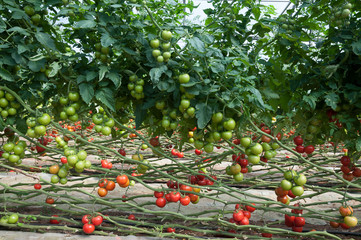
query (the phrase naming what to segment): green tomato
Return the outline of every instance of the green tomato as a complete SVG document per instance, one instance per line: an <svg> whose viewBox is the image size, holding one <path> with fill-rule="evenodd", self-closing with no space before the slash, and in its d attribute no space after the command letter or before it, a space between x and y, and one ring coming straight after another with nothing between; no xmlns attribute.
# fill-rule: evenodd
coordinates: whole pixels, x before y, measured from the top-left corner
<svg viewBox="0 0 361 240"><path fill-rule="evenodd" d="M152 51L152 55L155 59L156 58L161 55L161 51L159 49L155 49Z"/></svg>
<svg viewBox="0 0 361 240"><path fill-rule="evenodd" d="M96 132L99 133L101 133L103 126L99 125L95 125L95 127L94 127Z"/></svg>
<svg viewBox="0 0 361 240"><path fill-rule="evenodd" d="M33 127L37 126L36 125L36 119L33 117L29 117L26 121L27 126L32 128Z"/></svg>
<svg viewBox="0 0 361 240"><path fill-rule="evenodd" d="M301 196L304 192L304 190L302 186L293 186L291 190L294 195L297 196Z"/></svg>
<svg viewBox="0 0 361 240"><path fill-rule="evenodd" d="M8 159L10 162L15 163L19 161L20 160L20 156L13 154L11 154Z"/></svg>
<svg viewBox="0 0 361 240"><path fill-rule="evenodd" d="M285 179L283 180L282 180L280 185L283 190L291 190L292 186L292 183L289 181Z"/></svg>
<svg viewBox="0 0 361 240"><path fill-rule="evenodd" d="M85 162L83 161L78 161L75 165L75 169L83 170L85 167Z"/></svg>
<svg viewBox="0 0 361 240"><path fill-rule="evenodd" d="M29 128L27 131L26 135L30 137L30 138L34 138L37 137L37 134L36 134L34 129Z"/></svg>
<svg viewBox="0 0 361 240"><path fill-rule="evenodd" d="M4 119L5 118L9 115L8 111L4 110L1 111L1 115Z"/></svg>
<svg viewBox="0 0 361 240"><path fill-rule="evenodd" d="M24 9L25 13L29 16L33 16L35 13L34 7L33 9L32 7L28 5L24 7Z"/></svg>
<svg viewBox="0 0 361 240"><path fill-rule="evenodd" d="M113 118L109 118L105 123L105 126L107 126L111 128L115 126L115 122Z"/></svg>
<svg viewBox="0 0 361 240"><path fill-rule="evenodd" d="M249 137L244 137L240 139L240 144L245 148L247 148L252 143L252 139Z"/></svg>
<svg viewBox="0 0 361 240"><path fill-rule="evenodd" d="M45 113L42 115L42 116L37 119L38 123L44 126L48 125L51 121L51 118L49 114Z"/></svg>
<svg viewBox="0 0 361 240"><path fill-rule="evenodd" d="M230 171L232 175L236 175L240 173L241 169L241 166L238 164L234 164L236 165L232 165L230 168Z"/></svg>
<svg viewBox="0 0 361 240"><path fill-rule="evenodd" d="M209 153L213 152L214 147L212 143L209 143L205 145L204 148L205 152Z"/></svg>
<svg viewBox="0 0 361 240"><path fill-rule="evenodd" d="M16 115L17 111L15 108L10 108L7 110L9 115L12 116Z"/></svg>
<svg viewBox="0 0 361 240"><path fill-rule="evenodd" d="M56 184L60 181L60 179L58 175L53 175L51 178L51 183Z"/></svg>
<svg viewBox="0 0 361 240"><path fill-rule="evenodd" d="M0 223L5 224L7 224L9 219L9 216L4 216L0 219Z"/></svg>
<svg viewBox="0 0 361 240"><path fill-rule="evenodd" d="M24 150L27 146L26 142L24 140L20 140L17 144L17 146L19 146L23 147Z"/></svg>
<svg viewBox="0 0 361 240"><path fill-rule="evenodd" d="M267 151L271 149L271 147L268 143L264 142L261 144L264 151Z"/></svg>
<svg viewBox="0 0 361 240"><path fill-rule="evenodd" d="M170 125L170 121L167 119L163 119L161 123L161 124L163 128L168 128Z"/></svg>
<svg viewBox="0 0 361 240"><path fill-rule="evenodd" d="M255 143L254 145L250 147L251 151L252 154L257 155L261 154L263 151L262 145L258 143Z"/></svg>
<svg viewBox="0 0 361 240"><path fill-rule="evenodd" d="M68 174L68 170L65 168L60 168L58 172L59 173L57 173L60 178L65 178Z"/></svg>
<svg viewBox="0 0 361 240"><path fill-rule="evenodd" d="M89 160L85 160L84 163L84 168L88 168L87 169L91 167L91 162Z"/></svg>
<svg viewBox="0 0 361 240"><path fill-rule="evenodd" d="M70 116L75 114L76 113L76 109L70 106L71 107L67 107L65 112L66 112L67 115Z"/></svg>
<svg viewBox="0 0 361 240"><path fill-rule="evenodd" d="M163 30L161 34L161 35L164 40L169 41L172 37L172 33L171 32L167 30Z"/></svg>
<svg viewBox="0 0 361 240"><path fill-rule="evenodd" d="M233 175L234 180L237 182L241 182L243 179L243 174L241 173L237 173L239 174Z"/></svg>
<svg viewBox="0 0 361 240"><path fill-rule="evenodd" d="M167 42L162 44L162 48L164 51L168 51L166 50L170 49L171 45L170 42Z"/></svg>
<svg viewBox="0 0 361 240"><path fill-rule="evenodd" d="M143 91L143 86L139 85L136 85L134 90L135 90L136 93L142 93Z"/></svg>
<svg viewBox="0 0 361 240"><path fill-rule="evenodd" d="M218 123L222 122L223 118L223 113L219 112L215 113L212 115L212 122L214 123Z"/></svg>
<svg viewBox="0 0 361 240"><path fill-rule="evenodd" d="M259 163L260 161L260 156L258 155L248 155L248 159L249 163L251 163L255 165Z"/></svg>
<svg viewBox="0 0 361 240"><path fill-rule="evenodd" d="M84 160L87 158L87 152L84 150L80 150L77 154L79 160L83 161Z"/></svg>
<svg viewBox="0 0 361 240"><path fill-rule="evenodd" d="M34 130L36 135L42 136L46 134L46 127L43 125L37 125L39 126L35 126Z"/></svg>
<svg viewBox="0 0 361 240"><path fill-rule="evenodd" d="M150 46L153 48L158 48L160 46L160 42L159 39L154 39L150 41Z"/></svg>
<svg viewBox="0 0 361 240"><path fill-rule="evenodd" d="M10 155L10 153L6 152L5 151L2 155L3 158L5 159L9 159Z"/></svg>
<svg viewBox="0 0 361 240"><path fill-rule="evenodd" d="M284 173L284 178L287 180L292 180L295 176L296 178L297 174L295 170L289 170L285 172Z"/></svg>
<svg viewBox="0 0 361 240"><path fill-rule="evenodd" d="M11 143L7 143L3 145L3 149L7 152L9 152L13 151L13 150L15 146L15 144L10 142Z"/></svg>
<svg viewBox="0 0 361 240"><path fill-rule="evenodd" d="M99 113L96 114L95 113L92 117L92 120L94 124L98 125L102 123L103 121L103 115Z"/></svg>
<svg viewBox="0 0 361 240"><path fill-rule="evenodd" d="M170 59L171 55L171 53L169 52L163 52L163 55L162 55L165 60L166 60Z"/></svg>
<svg viewBox="0 0 361 240"><path fill-rule="evenodd" d="M182 99L180 103L180 105L183 109L187 109L190 105L190 101L187 99Z"/></svg>
<svg viewBox="0 0 361 240"><path fill-rule="evenodd" d="M215 142L216 140L216 142L219 141L222 137L222 135L218 132L214 132L213 131L212 136Z"/></svg>
<svg viewBox="0 0 361 240"><path fill-rule="evenodd" d="M204 145L203 141L197 140L194 142L194 144L195 148L199 150L201 150L202 149ZM198 139L196 137L194 136L195 139Z"/></svg>
<svg viewBox="0 0 361 240"><path fill-rule="evenodd" d="M195 115L195 108L193 107L189 107L186 112L187 112L188 115L192 117Z"/></svg>
<svg viewBox="0 0 361 240"><path fill-rule="evenodd" d="M22 146L18 145L16 145L13 149L14 154L19 155L20 155L24 152L24 148Z"/></svg>
<svg viewBox="0 0 361 240"><path fill-rule="evenodd" d="M227 130L233 130L235 128L236 124L237 123L233 120L235 119L230 118L229 120L224 122L223 125L223 127Z"/></svg>
<svg viewBox="0 0 361 240"><path fill-rule="evenodd" d="M275 150L278 149L280 147L278 143L274 142L275 143L272 143L271 147L273 147L271 148Z"/></svg>
<svg viewBox="0 0 361 240"><path fill-rule="evenodd" d="M68 116L68 119L73 122L74 122L78 121L79 117L78 114L75 113L74 115Z"/></svg>
<svg viewBox="0 0 361 240"><path fill-rule="evenodd" d="M108 136L111 134L111 128L107 126L103 126L101 132L103 135Z"/></svg>
<svg viewBox="0 0 361 240"><path fill-rule="evenodd" d="M0 107L5 108L8 106L8 100L5 98L1 98L0 101Z"/></svg>
<svg viewBox="0 0 361 240"><path fill-rule="evenodd" d="M190 76L189 75L185 73L185 74L178 75L180 76L178 78L180 83L183 84L188 83L190 80Z"/></svg>
<svg viewBox="0 0 361 240"><path fill-rule="evenodd" d="M164 109L166 104L165 105L165 101L157 101L155 105L156 109L161 110L163 110Z"/></svg>
<svg viewBox="0 0 361 240"><path fill-rule="evenodd" d="M226 174L229 175L233 175L231 170L231 166L227 166L226 169Z"/></svg>
<svg viewBox="0 0 361 240"><path fill-rule="evenodd" d="M78 101L80 97L79 93L75 92L69 92L68 96L69 100L74 102Z"/></svg>
<svg viewBox="0 0 361 240"><path fill-rule="evenodd" d="M63 177L65 178L60 178L60 183L63 185L65 185L67 182L68 181L67 178Z"/></svg>
<svg viewBox="0 0 361 240"><path fill-rule="evenodd" d="M71 155L76 155L77 153L75 149L68 148L64 150L64 155L67 157Z"/></svg>
<svg viewBox="0 0 361 240"><path fill-rule="evenodd" d="M75 166L75 165L78 161L78 156L76 155L71 155L67 157L68 162L69 166Z"/></svg>
<svg viewBox="0 0 361 240"><path fill-rule="evenodd" d="M15 214L11 214L8 219L8 223L10 224L14 224L17 223L19 218L18 214L14 213Z"/></svg>
<svg viewBox="0 0 361 240"><path fill-rule="evenodd" d="M68 114L67 116L66 112L62 111L61 113L60 111L60 119L64 120L68 119Z"/></svg>
<svg viewBox="0 0 361 240"><path fill-rule="evenodd" d="M307 180L306 176L303 174L299 174L298 176L294 178L295 185L296 184L299 186L304 186L302 185L306 184Z"/></svg>
<svg viewBox="0 0 361 240"><path fill-rule="evenodd" d="M269 160L273 158L274 156L272 151L265 151L264 156L265 158Z"/></svg>
<svg viewBox="0 0 361 240"><path fill-rule="evenodd" d="M222 138L225 140L230 140L232 137L232 131L225 131L223 132L222 133Z"/></svg>

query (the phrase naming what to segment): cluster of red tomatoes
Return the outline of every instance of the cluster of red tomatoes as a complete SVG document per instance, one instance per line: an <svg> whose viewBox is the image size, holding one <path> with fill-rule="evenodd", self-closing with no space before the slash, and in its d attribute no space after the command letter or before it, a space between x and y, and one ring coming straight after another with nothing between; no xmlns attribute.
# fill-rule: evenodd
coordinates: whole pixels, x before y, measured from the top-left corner
<svg viewBox="0 0 361 240"><path fill-rule="evenodd" d="M298 153L302 153L311 154L313 153L315 149L313 145L310 145L306 146L306 147L302 145L303 143L304 142L302 137L300 136L296 136L293 140L296 145L297 145L295 149Z"/></svg>
<svg viewBox="0 0 361 240"><path fill-rule="evenodd" d="M103 221L103 217L99 215L95 216L92 217L91 215L87 214L82 217L82 223L84 224L83 226L83 230L86 234L90 234L95 231L95 226L100 226Z"/></svg>
<svg viewBox="0 0 361 240"><path fill-rule="evenodd" d="M176 184L172 183L174 185L170 185L169 188L174 188L174 186L179 186L179 190L187 192L183 194L182 194L178 191L173 191L169 193L165 194L164 194L163 190L162 192L155 191L153 195L157 198L156 203L156 205L161 208L162 208L168 203L173 202L175 203L179 201L181 205L185 206L190 205L188 204L192 202L194 204L198 203L199 199L199 196L193 193L197 193L201 192L199 188L193 188L189 186L182 184L180 184L180 186L177 182Z"/></svg>
<svg viewBox="0 0 361 240"><path fill-rule="evenodd" d="M197 175L193 175L189 176L189 180L191 184L203 186L210 186L214 184L214 181L211 180L204 175L200 175L202 174L206 174L202 171L200 170L198 172L201 174ZM217 177L214 175L210 175L209 177L215 180L217 180Z"/></svg>
<svg viewBox="0 0 361 240"><path fill-rule="evenodd" d="M246 157L245 154L241 154L239 153L238 155L234 154L232 155L232 159L234 163L238 164L242 167L241 168L240 172L244 174L244 173L248 173L251 169L252 170L251 166L248 166L249 162L248 161L245 157Z"/></svg>
<svg viewBox="0 0 361 240"><path fill-rule="evenodd" d="M343 171L343 177L345 180L352 181L354 177L361 177L361 169L357 167L354 166L351 161L350 157L346 156L342 156L344 157L341 157L340 161L342 165L341 168L342 173Z"/></svg>
<svg viewBox="0 0 361 240"><path fill-rule="evenodd" d="M303 231L303 227L305 224L305 218L300 216L303 212L303 210L301 209L293 209L290 211L294 214L299 214L299 216L292 216L285 214L285 225L289 227L292 227L292 230L295 232L301 232ZM299 204L297 203L293 205L296 207L299 207Z"/></svg>
<svg viewBox="0 0 361 240"><path fill-rule="evenodd" d="M112 164L110 161L103 159L101 161L102 168L111 169L113 165Z"/></svg>
<svg viewBox="0 0 361 240"><path fill-rule="evenodd" d="M184 153L179 151L176 149L172 149L171 152L172 155L179 158L183 158L184 157Z"/></svg>
<svg viewBox="0 0 361 240"><path fill-rule="evenodd" d="M245 205L236 204L235 207L232 218L228 221L231 223L234 223L238 225L249 225L249 220L251 217L251 213L255 211L256 210L254 202L250 205ZM229 232L236 233L236 231L232 229L233 230L229 230ZM254 206L251 206L252 205Z"/></svg>

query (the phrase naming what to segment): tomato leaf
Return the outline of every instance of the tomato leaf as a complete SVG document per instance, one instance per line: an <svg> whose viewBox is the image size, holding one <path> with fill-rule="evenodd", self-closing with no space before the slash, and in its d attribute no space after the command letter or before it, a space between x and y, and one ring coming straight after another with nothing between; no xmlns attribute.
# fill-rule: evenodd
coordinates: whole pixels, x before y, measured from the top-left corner
<svg viewBox="0 0 361 240"><path fill-rule="evenodd" d="M61 67L58 62L54 62L50 64L51 72L50 71L49 77L54 77L58 72L61 68Z"/></svg>
<svg viewBox="0 0 361 240"><path fill-rule="evenodd" d="M317 98L313 96L309 95L308 96L306 95L303 96L303 101L304 101L312 108L310 109L315 109L316 105Z"/></svg>
<svg viewBox="0 0 361 240"><path fill-rule="evenodd" d="M52 50L57 50L55 45L54 41L49 34L41 32L37 32L35 35L35 38L42 44L46 47L50 48Z"/></svg>
<svg viewBox="0 0 361 240"><path fill-rule="evenodd" d="M196 105L196 109L197 125L199 129L201 129L205 128L212 116L212 108L205 103L199 103Z"/></svg>
<svg viewBox="0 0 361 240"><path fill-rule="evenodd" d="M325 97L325 103L329 106L334 110L337 108L337 104L339 101L339 97L336 93L332 92L328 94Z"/></svg>
<svg viewBox="0 0 361 240"><path fill-rule="evenodd" d="M193 37L188 40L188 43L196 50L200 52L205 52L205 46L203 42L197 37Z"/></svg>
<svg viewBox="0 0 361 240"><path fill-rule="evenodd" d="M15 81L11 74L6 70L2 68L0 68L0 77L4 80L12 82Z"/></svg>
<svg viewBox="0 0 361 240"><path fill-rule="evenodd" d="M138 129L140 127L146 116L146 113L147 111L143 109L142 104L138 104L136 107L135 112L135 117L136 129Z"/></svg>
<svg viewBox="0 0 361 240"><path fill-rule="evenodd" d="M360 152L361 150L361 137L358 137L356 141L356 145L355 143L356 147L356 151Z"/></svg>
<svg viewBox="0 0 361 240"><path fill-rule="evenodd" d="M92 28L96 26L96 22L93 20L82 20L78 22L77 22L74 27L75 28Z"/></svg>
<svg viewBox="0 0 361 240"><path fill-rule="evenodd" d="M351 45L354 53L357 55L361 55L361 37L357 42L353 42Z"/></svg>
<svg viewBox="0 0 361 240"><path fill-rule="evenodd" d="M107 66L102 65L102 66L99 67L99 81L102 81L104 79L105 75L109 70Z"/></svg>
<svg viewBox="0 0 361 240"><path fill-rule="evenodd" d="M82 98L85 103L89 104L92 99L94 96L94 89L93 84L85 83L81 83L79 86L80 94Z"/></svg>
<svg viewBox="0 0 361 240"><path fill-rule="evenodd" d="M121 75L120 75L117 73L113 71L111 71L107 73L106 77L110 79L114 84L117 90L121 85L122 81Z"/></svg>
<svg viewBox="0 0 361 240"><path fill-rule="evenodd" d="M153 68L150 70L150 74L151 80L153 83L153 84L157 84L158 83L160 78L162 74L166 72L168 69L166 65L163 65L158 68Z"/></svg>
<svg viewBox="0 0 361 240"><path fill-rule="evenodd" d="M115 101L114 94L112 89L103 87L97 90L96 89L95 96L97 100L98 100L105 105L110 109L113 111L115 111Z"/></svg>

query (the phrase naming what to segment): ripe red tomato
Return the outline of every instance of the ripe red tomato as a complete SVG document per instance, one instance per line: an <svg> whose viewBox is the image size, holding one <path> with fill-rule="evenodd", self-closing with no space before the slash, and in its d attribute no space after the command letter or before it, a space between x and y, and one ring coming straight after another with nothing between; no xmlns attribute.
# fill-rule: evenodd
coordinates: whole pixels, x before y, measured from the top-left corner
<svg viewBox="0 0 361 240"><path fill-rule="evenodd" d="M351 164L351 160L348 156L345 156L341 157L340 161L342 165L347 166L349 166L350 162Z"/></svg>
<svg viewBox="0 0 361 240"><path fill-rule="evenodd" d="M248 218L249 220L251 217L251 212L247 211L243 211L244 217Z"/></svg>
<svg viewBox="0 0 361 240"><path fill-rule="evenodd" d="M34 189L38 189L37 190L41 189L42 185L41 187L41 184L37 183L38 184L34 184Z"/></svg>
<svg viewBox="0 0 361 240"><path fill-rule="evenodd" d="M304 148L304 152L307 154L312 154L313 153L315 149L313 145L309 145Z"/></svg>
<svg viewBox="0 0 361 240"><path fill-rule="evenodd" d="M353 208L351 206L347 206L343 207L345 206L340 206L339 209L339 214L340 212L341 216L346 217L344 216L349 216L353 214Z"/></svg>
<svg viewBox="0 0 361 240"><path fill-rule="evenodd" d="M293 194L292 191L289 191L288 194L289 197L294 198L297 196Z"/></svg>
<svg viewBox="0 0 361 240"><path fill-rule="evenodd" d="M131 214L128 216L129 221L130 220L131 220L135 221L136 219L135 215Z"/></svg>
<svg viewBox="0 0 361 240"><path fill-rule="evenodd" d="M330 226L333 228L338 228L340 225L340 223L332 221L330 221Z"/></svg>
<svg viewBox="0 0 361 240"><path fill-rule="evenodd" d="M341 169L341 171L345 174L347 174L351 172L351 170L348 166L342 165L340 169Z"/></svg>
<svg viewBox="0 0 361 240"><path fill-rule="evenodd" d="M275 189L275 192L277 196L282 197L287 195L289 191L287 190L285 190L281 187L279 187Z"/></svg>
<svg viewBox="0 0 361 240"><path fill-rule="evenodd" d="M289 198L286 194L285 196L279 196L277 197L277 201L278 201L284 204L288 204L289 202Z"/></svg>
<svg viewBox="0 0 361 240"><path fill-rule="evenodd" d="M95 228L96 227L92 224L87 223L83 225L83 231L87 234L92 234L90 233L94 232Z"/></svg>
<svg viewBox="0 0 361 240"><path fill-rule="evenodd" d="M233 219L238 222L239 222L244 218L245 218L242 210L237 210L233 212Z"/></svg>
<svg viewBox="0 0 361 240"><path fill-rule="evenodd" d="M192 192L193 190L193 188L189 186L183 184L180 186L180 190L185 191L187 191Z"/></svg>
<svg viewBox="0 0 361 240"><path fill-rule="evenodd" d="M305 221L304 217L295 217L294 223L296 227L303 227L305 225Z"/></svg>
<svg viewBox="0 0 361 240"><path fill-rule="evenodd" d="M104 188L106 185L107 187L108 181L107 179L100 179L98 183L98 186L102 188Z"/></svg>
<svg viewBox="0 0 361 240"><path fill-rule="evenodd" d="M165 198L167 202L171 202L171 198L170 193L169 193L165 195Z"/></svg>
<svg viewBox="0 0 361 240"><path fill-rule="evenodd" d="M299 153L304 153L304 151L305 147L303 145L299 145L296 147L296 151Z"/></svg>
<svg viewBox="0 0 361 240"><path fill-rule="evenodd" d="M349 229L351 227L349 226L344 223L343 223L338 224L342 227L341 228L345 229Z"/></svg>
<svg viewBox="0 0 361 240"><path fill-rule="evenodd" d="M50 222L52 224L58 224L61 222L58 220L54 219L50 219L49 223ZM52 215L52 217L60 217L57 215Z"/></svg>
<svg viewBox="0 0 361 240"><path fill-rule="evenodd" d="M99 215L97 216L92 218L91 220L92 224L94 224L96 226L100 225L103 221L103 217Z"/></svg>
<svg viewBox="0 0 361 240"><path fill-rule="evenodd" d="M160 198L164 196L164 192L160 192L156 191L155 190L154 195L156 198Z"/></svg>
<svg viewBox="0 0 361 240"><path fill-rule="evenodd" d="M106 185L106 190L110 191L114 190L116 186L114 181L108 181L108 183Z"/></svg>
<svg viewBox="0 0 361 240"><path fill-rule="evenodd" d="M262 237L268 238L272 238L272 233L262 233L262 235L261 233Z"/></svg>
<svg viewBox="0 0 361 240"><path fill-rule="evenodd" d="M55 200L52 198L51 197L47 197L45 202L49 204L54 204Z"/></svg>
<svg viewBox="0 0 361 240"><path fill-rule="evenodd" d="M352 173L354 177L361 177L361 169L357 167L356 166Z"/></svg>
<svg viewBox="0 0 361 240"><path fill-rule="evenodd" d="M181 196L179 192L171 192L170 195L171 202L178 202L180 200Z"/></svg>
<svg viewBox="0 0 361 240"><path fill-rule="evenodd" d="M67 162L67 158L65 157L61 157L61 163L66 164Z"/></svg>
<svg viewBox="0 0 361 240"><path fill-rule="evenodd" d="M299 227L293 226L292 229L292 231L297 232L302 232L303 228L304 227Z"/></svg>
<svg viewBox="0 0 361 240"><path fill-rule="evenodd" d="M159 198L157 198L156 203L157 206L161 208L162 208L166 205L166 201L167 202L165 198L161 197Z"/></svg>
<svg viewBox="0 0 361 240"><path fill-rule="evenodd" d="M249 219L246 217L244 217L240 222L239 220L239 224L242 225L249 225Z"/></svg>
<svg viewBox="0 0 361 240"><path fill-rule="evenodd" d="M190 197L188 196L184 196L184 197L180 199L180 203L184 206L185 206L189 205L190 201Z"/></svg>
<svg viewBox="0 0 361 240"><path fill-rule="evenodd" d="M240 159L239 163L241 167L247 167L248 163L248 160L243 158L244 159Z"/></svg>
<svg viewBox="0 0 361 240"><path fill-rule="evenodd" d="M167 229L167 233L168 232L170 233L175 232L175 228L168 227Z"/></svg>
<svg viewBox="0 0 361 240"><path fill-rule="evenodd" d="M116 179L117 183L121 186L126 184L129 180L127 175L118 175Z"/></svg>
<svg viewBox="0 0 361 240"><path fill-rule="evenodd" d="M296 145L302 145L303 144L303 140L301 136L296 136L293 140Z"/></svg>
<svg viewBox="0 0 361 240"><path fill-rule="evenodd" d="M98 191L98 195L101 197L105 197L107 195L108 191L104 188L99 188Z"/></svg>
<svg viewBox="0 0 361 240"><path fill-rule="evenodd" d="M195 154L197 155L201 155L202 153L202 151L198 149L195 149Z"/></svg>
<svg viewBox="0 0 361 240"><path fill-rule="evenodd" d="M247 211L249 211L251 213L255 211L256 209L257 208L247 205L245 207ZM251 205L255 206L255 203L251 203Z"/></svg>
<svg viewBox="0 0 361 240"><path fill-rule="evenodd" d="M153 137L155 138L151 138L149 142L153 147L159 146L160 142L159 144L159 138L157 137Z"/></svg>
<svg viewBox="0 0 361 240"><path fill-rule="evenodd" d="M343 174L343 178L348 181L352 181L354 177L352 173L347 173L349 174Z"/></svg>
<svg viewBox="0 0 361 240"><path fill-rule="evenodd" d="M82 218L82 223L85 224L90 222L89 218L90 220L90 216L88 213L86 216L85 214Z"/></svg>
<svg viewBox="0 0 361 240"><path fill-rule="evenodd" d="M293 227L294 225L295 216L290 216L286 214L285 215L285 225L289 227Z"/></svg>
<svg viewBox="0 0 361 240"><path fill-rule="evenodd" d="M125 156L126 154L125 150L123 149L119 149L118 152L120 155Z"/></svg>
<svg viewBox="0 0 361 240"><path fill-rule="evenodd" d="M177 152L176 156L179 158L183 158L184 157L184 153L182 152Z"/></svg>
<svg viewBox="0 0 361 240"><path fill-rule="evenodd" d="M283 136L282 135L281 133L277 133L276 138L280 141L281 141Z"/></svg>

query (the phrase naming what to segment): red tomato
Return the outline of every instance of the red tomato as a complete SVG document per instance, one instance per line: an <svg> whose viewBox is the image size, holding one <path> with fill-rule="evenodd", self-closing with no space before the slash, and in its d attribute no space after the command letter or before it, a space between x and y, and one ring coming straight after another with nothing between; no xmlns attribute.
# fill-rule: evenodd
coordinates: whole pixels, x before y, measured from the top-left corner
<svg viewBox="0 0 361 240"><path fill-rule="evenodd" d="M347 166L349 166L350 162L351 164L351 160L348 156L345 156L341 157L340 161L342 165Z"/></svg>
<svg viewBox="0 0 361 240"><path fill-rule="evenodd" d="M50 223L53 224L58 224L61 222L58 220L54 219L50 219ZM52 217L60 217L57 215L52 215Z"/></svg>
<svg viewBox="0 0 361 240"><path fill-rule="evenodd" d="M180 203L184 206L185 206L189 205L190 201L190 197L188 196L184 196L184 197L180 199Z"/></svg>
<svg viewBox="0 0 361 240"><path fill-rule="evenodd" d="M356 166L352 173L354 177L361 177L361 169L357 167Z"/></svg>
<svg viewBox="0 0 361 240"><path fill-rule="evenodd" d="M41 189L42 185L41 187L41 184L37 183L38 184L34 184L34 189L38 189L37 190Z"/></svg>
<svg viewBox="0 0 361 240"><path fill-rule="evenodd" d="M254 207L252 207L248 205L245 206L245 207L247 211L249 211L251 213L255 211L257 209ZM251 203L251 205L255 206L255 203Z"/></svg>
<svg viewBox="0 0 361 240"><path fill-rule="evenodd" d="M293 226L292 229L292 231L297 232L302 232L303 228L304 227L299 227Z"/></svg>
<svg viewBox="0 0 361 240"><path fill-rule="evenodd" d="M180 200L181 196L179 192L171 192L170 195L171 202L178 202Z"/></svg>
<svg viewBox="0 0 361 240"><path fill-rule="evenodd" d="M167 202L171 202L171 198L170 193L169 193L165 195L165 198Z"/></svg>
<svg viewBox="0 0 361 240"><path fill-rule="evenodd" d="M157 198L156 203L157 206L161 208L162 208L166 205L166 201L167 202L165 198L159 197L161 198Z"/></svg>
<svg viewBox="0 0 361 240"><path fill-rule="evenodd" d="M262 237L271 238L272 238L272 233L262 233Z"/></svg>
<svg viewBox="0 0 361 240"><path fill-rule="evenodd" d="M351 227L349 226L344 223L343 223L338 224L342 227L341 228L345 229L349 229Z"/></svg>
<svg viewBox="0 0 361 240"><path fill-rule="evenodd" d="M132 214L131 213L128 217L129 220L131 220L135 221L136 219L136 217Z"/></svg>
<svg viewBox="0 0 361 240"><path fill-rule="evenodd" d="M243 211L241 210L236 210L238 211L234 211L233 214L233 219L238 222L240 222L244 217Z"/></svg>
<svg viewBox="0 0 361 240"><path fill-rule="evenodd" d="M249 220L251 217L251 212L247 211L243 211L244 217L248 218Z"/></svg>
<svg viewBox="0 0 361 240"><path fill-rule="evenodd" d="M340 223L336 222L330 221L330 226L333 228L338 228L340 225Z"/></svg>
<svg viewBox="0 0 361 240"><path fill-rule="evenodd" d="M285 225L289 227L295 226L294 225L295 216L290 216L286 214L285 215Z"/></svg>
<svg viewBox="0 0 361 240"><path fill-rule="evenodd" d="M85 214L82 218L82 223L84 224L89 223L90 216L88 213L86 216Z"/></svg>
<svg viewBox="0 0 361 240"><path fill-rule="evenodd" d="M96 226L100 225L103 221L103 217L99 215L95 217L93 217L91 221L92 221L92 225L93 224Z"/></svg>
<svg viewBox="0 0 361 240"><path fill-rule="evenodd" d="M296 227L303 227L305 225L305 221L304 217L295 217L294 223Z"/></svg>
<svg viewBox="0 0 361 240"><path fill-rule="evenodd" d="M175 232L175 228L168 227L167 229L167 233L168 232L170 233Z"/></svg>
<svg viewBox="0 0 361 240"><path fill-rule="evenodd" d="M92 224L87 223L83 225L83 230L86 234L90 234L90 233L94 232L95 228L96 227Z"/></svg>
<svg viewBox="0 0 361 240"><path fill-rule="evenodd" d="M296 136L293 140L296 145L302 145L303 144L303 140L301 136Z"/></svg>
<svg viewBox="0 0 361 240"><path fill-rule="evenodd" d="M160 192L156 191L155 190L154 195L156 198L160 198L164 196L164 192Z"/></svg>
<svg viewBox="0 0 361 240"><path fill-rule="evenodd" d="M313 153L315 149L313 145L309 145L304 148L304 152L307 154L312 154Z"/></svg>
<svg viewBox="0 0 361 240"><path fill-rule="evenodd" d="M249 225L249 219L246 217L244 217L240 222L239 220L239 224L242 225Z"/></svg>
<svg viewBox="0 0 361 240"><path fill-rule="evenodd" d="M305 147L301 145L298 145L295 150L299 153L304 153L304 151Z"/></svg>

